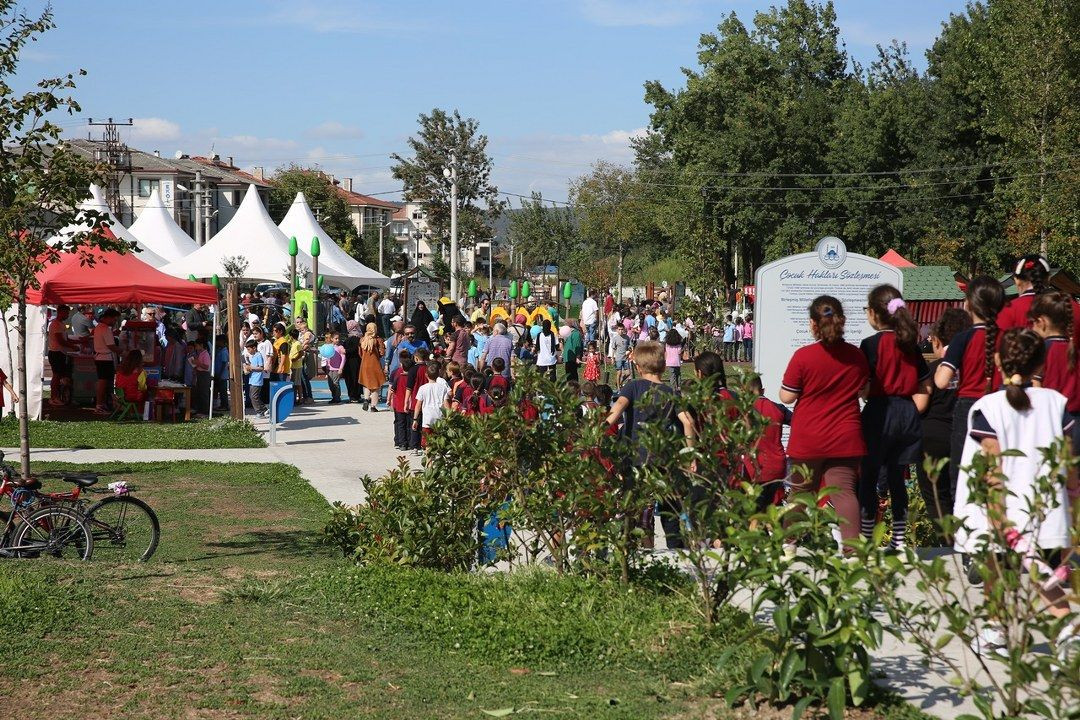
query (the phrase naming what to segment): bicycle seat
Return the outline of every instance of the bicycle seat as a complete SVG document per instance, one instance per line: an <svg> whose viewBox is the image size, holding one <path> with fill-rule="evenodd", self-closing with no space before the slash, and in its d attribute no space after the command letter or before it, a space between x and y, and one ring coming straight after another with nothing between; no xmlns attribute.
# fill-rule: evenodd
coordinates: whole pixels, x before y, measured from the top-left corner
<svg viewBox="0 0 1080 720"><path fill-rule="evenodd" d="M92 486L97 483L99 479L97 475L90 473L74 473L70 474L65 474L62 478L64 482L75 484L82 488L86 488Z"/></svg>

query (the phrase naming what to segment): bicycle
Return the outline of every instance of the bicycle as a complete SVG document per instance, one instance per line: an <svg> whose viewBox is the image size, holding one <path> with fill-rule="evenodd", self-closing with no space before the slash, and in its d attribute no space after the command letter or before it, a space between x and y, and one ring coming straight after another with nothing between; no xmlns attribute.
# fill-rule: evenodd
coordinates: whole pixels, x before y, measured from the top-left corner
<svg viewBox="0 0 1080 720"><path fill-rule="evenodd" d="M98 559L126 562L146 562L156 551L160 538L160 524L155 512L145 501L130 495L135 489L123 481L111 483L103 490L90 489L99 482L98 475L91 473L62 474L61 479L76 486L68 492L48 493L36 489L35 494L42 506L70 507L83 514L92 532ZM83 492L107 496L93 503L82 497Z"/></svg>
<svg viewBox="0 0 1080 720"><path fill-rule="evenodd" d="M37 507L35 489L41 485L36 480L23 484L16 482L12 469L3 463L4 452L0 451L0 497L8 497L12 506L11 512L7 514L0 539L0 557L18 558L49 557L60 559L90 560L93 552L93 533L83 515L76 509L59 506Z"/></svg>
<svg viewBox="0 0 1080 720"><path fill-rule="evenodd" d="M97 558L125 562L146 562L156 551L160 538L160 524L155 512L142 500L131 495L134 489L125 482L110 483L106 490L89 490L100 481L94 473L63 473L59 478L76 486L72 490L65 492L42 492L40 482L36 481L30 487L35 501L41 507L55 507L66 508L79 514L84 518L93 537ZM107 496L93 503L83 497L84 490L88 494L102 494ZM0 452L0 466L10 473L10 468L3 464L3 456Z"/></svg>

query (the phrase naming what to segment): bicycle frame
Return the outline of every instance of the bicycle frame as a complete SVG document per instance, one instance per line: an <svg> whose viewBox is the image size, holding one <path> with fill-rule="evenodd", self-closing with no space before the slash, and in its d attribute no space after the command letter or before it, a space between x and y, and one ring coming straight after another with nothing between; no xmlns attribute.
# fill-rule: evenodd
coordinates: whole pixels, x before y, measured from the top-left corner
<svg viewBox="0 0 1080 720"><path fill-rule="evenodd" d="M36 503L27 503L22 507L15 501L14 492L22 487L17 485L8 477L7 473L2 473L2 479L0 479L0 498L7 496L12 505L12 511L9 515L5 524L2 535L0 535L0 548L10 553L23 551L48 552L50 548L43 549L40 545L13 545L9 544L10 535L17 526L15 522L16 518L23 523L28 524L30 515L36 507Z"/></svg>

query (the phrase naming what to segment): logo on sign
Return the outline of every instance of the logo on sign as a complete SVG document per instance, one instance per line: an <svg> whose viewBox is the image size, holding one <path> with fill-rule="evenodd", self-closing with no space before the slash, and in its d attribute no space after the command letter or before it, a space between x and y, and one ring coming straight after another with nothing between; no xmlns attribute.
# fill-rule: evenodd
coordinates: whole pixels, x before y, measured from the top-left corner
<svg viewBox="0 0 1080 720"><path fill-rule="evenodd" d="M819 260L823 266L829 269L836 269L843 265L846 259L846 247L842 240L836 237L829 236L821 239L817 245L816 250Z"/></svg>

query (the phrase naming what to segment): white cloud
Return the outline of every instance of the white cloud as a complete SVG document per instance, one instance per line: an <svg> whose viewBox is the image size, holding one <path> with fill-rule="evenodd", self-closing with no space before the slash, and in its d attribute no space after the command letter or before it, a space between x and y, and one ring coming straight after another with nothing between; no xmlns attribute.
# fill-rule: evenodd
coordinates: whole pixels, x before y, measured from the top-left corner
<svg viewBox="0 0 1080 720"><path fill-rule="evenodd" d="M151 141L167 141L176 140L181 137L181 129L179 124L165 119L155 117L133 118L133 125L130 131L130 141L134 144Z"/></svg>
<svg viewBox="0 0 1080 720"><path fill-rule="evenodd" d="M592 165L601 160L620 165L632 164L634 154L630 141L646 132L645 127L631 130L619 129L598 133L546 135L540 134L525 136L492 138L491 149L494 165L494 179L501 191L526 195L534 190L542 192L546 198L561 200L567 197L568 182L590 171ZM516 199L512 199L514 206L518 204Z"/></svg>
<svg viewBox="0 0 1080 720"><path fill-rule="evenodd" d="M680 25L696 20L699 16L699 11L706 0L581 0L579 8L585 19L598 25L609 27L650 26L656 27Z"/></svg>
<svg viewBox="0 0 1080 720"><path fill-rule="evenodd" d="M360 127L347 125L337 121L326 121L309 130L308 134L313 137L327 139L362 139L364 136L364 132Z"/></svg>

